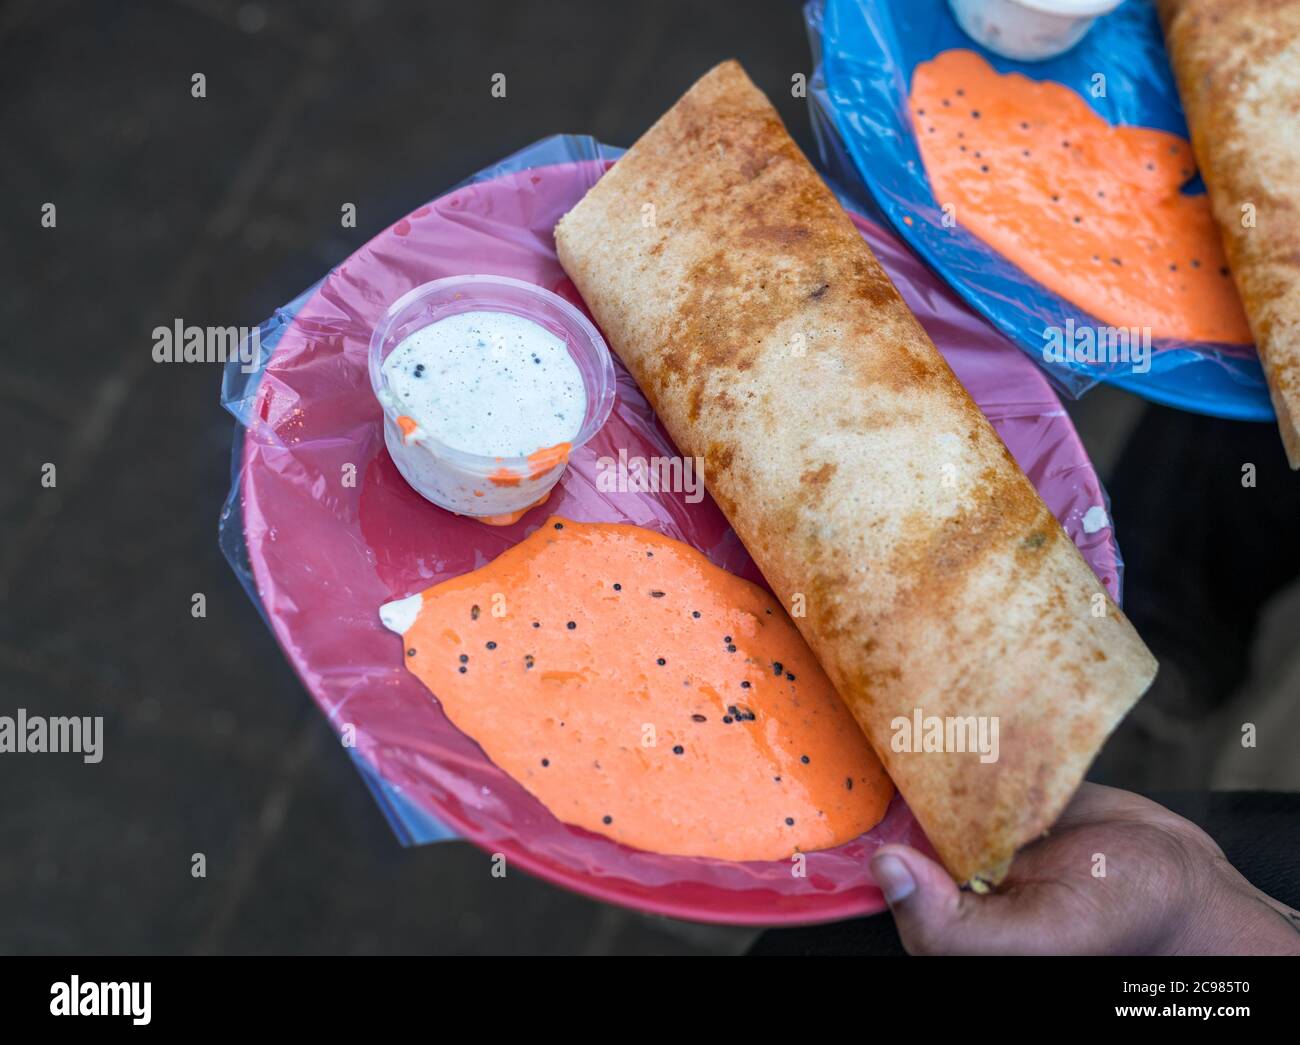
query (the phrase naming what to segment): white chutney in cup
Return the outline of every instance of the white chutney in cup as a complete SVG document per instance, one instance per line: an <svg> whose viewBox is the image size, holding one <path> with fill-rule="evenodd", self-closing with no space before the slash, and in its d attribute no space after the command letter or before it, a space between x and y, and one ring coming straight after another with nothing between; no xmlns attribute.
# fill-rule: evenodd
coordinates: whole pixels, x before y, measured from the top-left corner
<svg viewBox="0 0 1300 1045"><path fill-rule="evenodd" d="M400 473L419 494L439 507L495 525L508 525L545 500L565 470L571 453L586 442L608 419L615 396L615 375L607 347L596 328L568 301L542 288L504 276L472 275L445 278L418 286L393 303L374 330L368 355L371 384L383 411L385 444Z"/></svg>

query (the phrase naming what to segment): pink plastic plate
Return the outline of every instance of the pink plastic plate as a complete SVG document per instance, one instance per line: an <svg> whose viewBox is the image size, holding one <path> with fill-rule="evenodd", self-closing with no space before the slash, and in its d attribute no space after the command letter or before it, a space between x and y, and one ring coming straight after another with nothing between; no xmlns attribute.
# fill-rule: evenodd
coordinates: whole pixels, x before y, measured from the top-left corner
<svg viewBox="0 0 1300 1045"><path fill-rule="evenodd" d="M926 844L906 804L896 798L883 823L850 844L808 855L805 877L794 877L789 861L741 863L643 853L563 823L489 761L474 741L453 727L426 688L404 669L399 640L379 625L378 605L483 565L556 513L580 520L624 522L645 526L693 544L720 566L762 583L759 573L711 499L688 505L682 495L597 492L594 461L602 455L661 456L676 452L633 382L619 366L618 402L608 424L578 453L550 500L509 528L494 528L447 513L422 500L402 481L382 444L379 409L366 376L371 327L389 303L419 283L453 274L492 273L528 280L582 303L557 262L551 231L556 220L577 202L598 171L590 161L536 168L469 185L424 206L379 235L328 276L285 331L258 387L245 443L241 476L246 544L256 584L275 635L309 691L339 731L353 726L358 753L400 794L488 852L504 855L509 865L595 898L655 913L712 922L774 926L832 920L876 912L884 905L865 868L871 851L888 840ZM874 224L854 219L907 301L1112 594L1118 595L1119 559L1109 526L1084 535L1081 516L1108 503L1071 423L1033 362L966 309L898 242Z"/></svg>

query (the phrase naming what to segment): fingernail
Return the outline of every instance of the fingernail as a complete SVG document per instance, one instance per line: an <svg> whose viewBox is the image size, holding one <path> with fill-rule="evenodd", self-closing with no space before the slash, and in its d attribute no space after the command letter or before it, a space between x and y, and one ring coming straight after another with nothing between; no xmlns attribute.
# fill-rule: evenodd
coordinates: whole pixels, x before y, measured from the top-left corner
<svg viewBox="0 0 1300 1045"><path fill-rule="evenodd" d="M881 854L871 862L870 869L887 902L892 905L906 898L914 892L916 884L910 871L902 860L891 854Z"/></svg>

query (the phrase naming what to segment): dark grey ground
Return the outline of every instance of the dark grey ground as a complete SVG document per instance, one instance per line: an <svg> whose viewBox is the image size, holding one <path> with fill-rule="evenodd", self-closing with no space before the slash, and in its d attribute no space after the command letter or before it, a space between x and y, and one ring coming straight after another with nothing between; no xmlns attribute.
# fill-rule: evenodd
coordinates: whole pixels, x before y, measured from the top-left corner
<svg viewBox="0 0 1300 1045"><path fill-rule="evenodd" d="M0 323L4 346L0 434L8 451L0 507L0 711L105 716L106 761L88 767L72 756L0 757L0 952L386 952L681 953L743 949L751 934L669 923L598 905L522 876L492 879L485 856L461 842L403 851L344 754L217 550L216 519L227 487L232 420L220 410L218 367L154 365L151 329L180 317L193 324L254 325L388 223L478 169L549 133L582 132L626 146L709 65L735 55L776 101L800 143L812 151L806 112L787 87L810 59L797 3L407 3L67 2L31 0L0 5ZM1160 735L1158 724L1118 739L1112 782L1196 787L1209 779L1208 757L1182 758L1197 734ZM1122 395L1098 394L1076 412L1104 470L1118 461L1144 408ZM489 98L492 73L508 75L507 100ZM40 206L58 205L58 229L40 228ZM358 228L340 229L342 203L357 204ZM207 74L208 98L190 97L191 73ZM58 465L57 489L40 488L43 463ZM191 878L191 853L206 854L208 878ZM190 617L193 592L207 594L207 619ZM1149 757L1152 729L1174 753ZM1177 781L1161 780L1162 765L1180 767Z"/></svg>

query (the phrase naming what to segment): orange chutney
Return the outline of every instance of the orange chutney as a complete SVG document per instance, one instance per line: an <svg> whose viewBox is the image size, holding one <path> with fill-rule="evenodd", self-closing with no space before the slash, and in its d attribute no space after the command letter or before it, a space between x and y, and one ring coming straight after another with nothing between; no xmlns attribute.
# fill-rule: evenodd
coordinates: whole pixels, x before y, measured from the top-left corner
<svg viewBox="0 0 1300 1045"><path fill-rule="evenodd" d="M1188 141L1174 134L1154 129L1110 125L1075 92L1058 83L999 73L977 53L959 49L944 52L915 68L910 103L914 129L933 192L940 206L952 205L955 222L998 251L1040 283L1112 327L1149 327L1153 337L1249 344L1252 339L1224 254L1207 196L1182 194L1180 187L1194 175L1195 161Z"/></svg>
<svg viewBox="0 0 1300 1045"><path fill-rule="evenodd" d="M403 622L404 663L436 695L450 720L561 820L638 848L670 854L741 860L779 859L852 840L882 819L893 793L893 784L790 619L766 591L713 565L687 544L632 525L579 523L555 517L488 565L422 592L413 622Z"/></svg>

